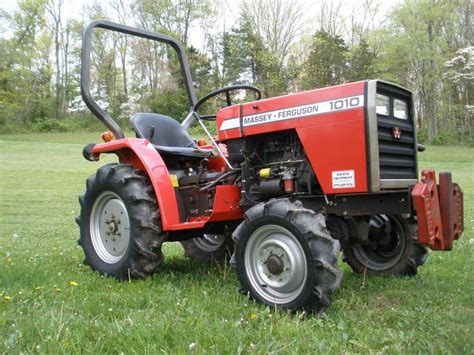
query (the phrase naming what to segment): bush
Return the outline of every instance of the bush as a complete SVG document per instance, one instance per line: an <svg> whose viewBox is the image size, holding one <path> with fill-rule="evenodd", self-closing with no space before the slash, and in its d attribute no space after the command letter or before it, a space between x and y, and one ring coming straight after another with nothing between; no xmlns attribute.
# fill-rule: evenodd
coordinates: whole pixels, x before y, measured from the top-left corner
<svg viewBox="0 0 474 355"><path fill-rule="evenodd" d="M95 131L106 130L106 127L97 119L90 114L83 115L77 114L70 115L60 120L58 120L51 118L37 118L31 126L23 126L24 130L38 132L66 132ZM129 127L127 122L120 122L117 123L125 130ZM4 130L0 128L0 133ZM4 132L8 134L8 131Z"/></svg>
<svg viewBox="0 0 474 355"><path fill-rule="evenodd" d="M454 137L448 133L446 132L439 132L437 136L433 138L431 143L436 146L445 146L452 142Z"/></svg>
<svg viewBox="0 0 474 355"><path fill-rule="evenodd" d="M417 139L418 143L425 144L429 143L429 138L427 130L424 128L420 128L417 132Z"/></svg>
<svg viewBox="0 0 474 355"><path fill-rule="evenodd" d="M18 131L22 131L20 128L20 130L12 124L7 122L8 123L0 124L0 134L7 134L18 133Z"/></svg>
<svg viewBox="0 0 474 355"><path fill-rule="evenodd" d="M188 134L189 132L190 136L196 139L202 138L207 139L207 135L201 126L196 122L193 126L188 129ZM206 127L210 133L213 137L217 137L217 133L216 124L214 121L205 121L204 123Z"/></svg>
<svg viewBox="0 0 474 355"><path fill-rule="evenodd" d="M49 118L41 118L36 120L36 122L33 126L33 130L37 132L64 132L68 131L68 129L67 125L62 122L55 119Z"/></svg>
<svg viewBox="0 0 474 355"><path fill-rule="evenodd" d="M67 130L71 132L84 131L98 131L106 129L104 125L96 118L91 114L76 114L72 115L69 115L60 121L67 127Z"/></svg>
<svg viewBox="0 0 474 355"><path fill-rule="evenodd" d="M148 98L146 104L150 108L150 112L156 112L162 114L167 115L180 121L185 117L189 110L188 103L185 90L179 89L175 90L169 89L161 91L159 95L153 95Z"/></svg>
<svg viewBox="0 0 474 355"><path fill-rule="evenodd" d="M425 144L431 144L437 146L446 146L450 145L461 146L473 146L473 141L468 137L466 132L440 130L438 134L430 140L428 134L427 130L424 128L420 128L417 132L417 137L418 143Z"/></svg>

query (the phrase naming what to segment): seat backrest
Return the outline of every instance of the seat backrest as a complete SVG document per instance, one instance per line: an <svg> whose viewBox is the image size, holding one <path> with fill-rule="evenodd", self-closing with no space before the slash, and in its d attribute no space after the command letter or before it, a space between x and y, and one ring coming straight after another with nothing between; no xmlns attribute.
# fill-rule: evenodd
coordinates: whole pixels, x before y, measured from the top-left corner
<svg viewBox="0 0 474 355"><path fill-rule="evenodd" d="M157 145L171 147L191 147L196 148L197 146L184 128L174 119L164 115L153 113L136 113L131 119L131 124L135 131L138 137L148 139L152 144Z"/></svg>

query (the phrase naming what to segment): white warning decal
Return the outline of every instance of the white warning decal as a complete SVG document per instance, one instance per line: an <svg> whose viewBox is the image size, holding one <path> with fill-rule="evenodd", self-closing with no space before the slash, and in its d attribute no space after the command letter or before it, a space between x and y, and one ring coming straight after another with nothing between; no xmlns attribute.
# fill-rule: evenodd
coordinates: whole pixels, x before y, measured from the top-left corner
<svg viewBox="0 0 474 355"><path fill-rule="evenodd" d="M339 188L354 188L355 186L355 177L354 170L345 170L341 171L333 171L332 174L332 186L334 189Z"/></svg>
<svg viewBox="0 0 474 355"><path fill-rule="evenodd" d="M319 102L272 111L246 116L242 116L242 122L244 127L273 122L310 116L356 108L364 106L364 95L359 95L357 96L347 97L334 100ZM240 127L240 122L239 118L233 118L224 121L219 130L221 131Z"/></svg>

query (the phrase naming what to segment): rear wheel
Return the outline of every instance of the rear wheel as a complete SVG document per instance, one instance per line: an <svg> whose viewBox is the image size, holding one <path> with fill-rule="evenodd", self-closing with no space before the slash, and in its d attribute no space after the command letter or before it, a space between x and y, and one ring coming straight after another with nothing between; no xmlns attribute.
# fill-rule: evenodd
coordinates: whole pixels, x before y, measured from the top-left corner
<svg viewBox="0 0 474 355"><path fill-rule="evenodd" d="M416 221L407 219L400 215L373 215L370 220L369 234L368 241L363 244L352 244L344 248L344 261L348 263L354 271L358 273L371 272L394 275L415 275L417 272L417 268L425 262L428 253L425 248L417 244L417 226Z"/></svg>
<svg viewBox="0 0 474 355"><path fill-rule="evenodd" d="M309 311L320 310L330 305L332 293L339 285L343 275L338 269L337 262L339 250L339 242L333 239L326 228L324 216L304 208L299 201L293 202L288 199L273 199L268 202L258 204L247 211L244 220L234 232L233 237L236 243L235 258L235 265L243 290L249 292L254 299L267 305L284 309Z"/></svg>
<svg viewBox="0 0 474 355"><path fill-rule="evenodd" d="M104 274L113 276L119 279L126 279L130 277L145 277L152 274L163 260L161 246L166 236L161 229L160 216L155 198L152 194L152 188L147 177L135 170L131 166L111 164L102 167L93 175L87 179L85 192L79 197L81 208L80 216L76 220L80 228L80 238L77 243L82 246L85 256L85 263L90 265L92 269Z"/></svg>
<svg viewBox="0 0 474 355"><path fill-rule="evenodd" d="M233 242L229 238L222 234L204 234L202 237L181 241L184 251L184 255L192 259L203 261L221 261L225 260L231 256L233 252Z"/></svg>

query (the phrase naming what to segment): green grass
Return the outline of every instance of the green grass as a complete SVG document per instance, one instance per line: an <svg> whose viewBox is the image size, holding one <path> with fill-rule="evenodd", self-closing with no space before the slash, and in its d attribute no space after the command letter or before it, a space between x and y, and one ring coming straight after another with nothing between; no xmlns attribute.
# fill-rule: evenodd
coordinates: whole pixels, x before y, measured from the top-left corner
<svg viewBox="0 0 474 355"><path fill-rule="evenodd" d="M453 147L429 147L421 156L421 166L453 171L455 180L461 184L465 194L465 233L452 252L433 252L415 278L395 278L370 275L366 278L353 274L346 265L340 264L346 275L341 288L335 293L333 306L323 316L310 316L303 320L297 315L272 311L238 294L236 274L227 267L220 265L207 265L185 259L179 244L168 244L165 248L166 261L157 274L145 281L120 282L98 275L82 264L82 250L77 246L78 230L74 220L79 211L77 197L84 187L84 180L103 163L113 161L112 156L95 163L86 162L81 155L82 145L97 140L98 133L35 134L0 137L0 353L40 352L109 353L229 353L266 352L383 353L419 352L470 353L474 346L474 286L473 247L468 241L474 237L474 149Z"/></svg>

